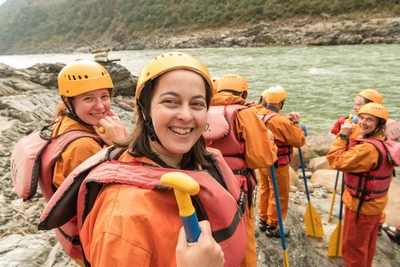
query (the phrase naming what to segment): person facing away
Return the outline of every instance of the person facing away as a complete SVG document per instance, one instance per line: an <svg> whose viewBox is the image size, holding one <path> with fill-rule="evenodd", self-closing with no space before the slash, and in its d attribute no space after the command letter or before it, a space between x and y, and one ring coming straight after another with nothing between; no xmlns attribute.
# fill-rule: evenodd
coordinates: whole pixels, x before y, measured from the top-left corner
<svg viewBox="0 0 400 267"><path fill-rule="evenodd" d="M388 152L382 141L386 141L385 124L388 118L388 111L383 105L376 103L369 103L362 106L358 112L358 123L361 136L353 140L349 138L354 126L351 122L345 121L341 128L340 132L326 156L327 160L333 168L344 172L345 189L342 195L342 200L345 205L342 244L342 257L347 267L371 267L376 246L378 228L380 224L381 215L388 201L388 191L394 168L388 157Z"/></svg>
<svg viewBox="0 0 400 267"><path fill-rule="evenodd" d="M55 125L51 133L51 137L61 135L67 132L76 130L81 131L82 138L75 139L67 145L59 158L54 162L54 166L52 180L52 188L49 187L49 192L42 192L46 198L50 197L72 171L84 161L105 147L112 144L116 140L124 138L127 134L125 127L118 117L111 110L111 94L113 87L112 79L106 69L98 63L88 60L79 60L68 64L61 70L58 76L58 87L62 102L57 108L54 120ZM57 237L63 247L66 251L79 265L84 266L81 248L78 244L70 245L71 242L64 239L69 233L64 232L61 228L56 230ZM98 140L89 136L84 136L88 133L98 135ZM101 124L105 130L104 134L98 131Z"/></svg>
<svg viewBox="0 0 400 267"><path fill-rule="evenodd" d="M353 109L355 113L356 114L357 114L359 109L364 105L371 102L375 103L382 104L383 100L383 97L380 92L375 89L369 88L368 88L361 91L355 96L354 101ZM347 116L342 116L337 120L333 126L329 132L336 135L340 132L340 128L343 123L350 117ZM359 132L358 129L354 129L352 136L353 138L358 136ZM355 115L352 120L356 125L357 121L357 116Z"/></svg>
<svg viewBox="0 0 400 267"><path fill-rule="evenodd" d="M225 160L235 175L242 190L244 190L248 203L246 207L247 241L247 248L246 255L240 266L257 266L254 224L254 191L256 184L256 178L254 169L271 166L277 159L276 154L276 147L270 139L270 133L257 116L245 103L248 93L248 84L246 80L243 76L236 74L229 74L224 76L219 80L217 93L213 98L211 102L209 124L203 135L206 139L207 145L220 150ZM232 130L219 130L222 126L217 116L223 116L226 128ZM220 132L219 136L211 139L210 135L216 132Z"/></svg>
<svg viewBox="0 0 400 267"><path fill-rule="evenodd" d="M280 237L280 232L278 228L278 212L281 212L283 221L286 217L288 212L289 197L290 179L289 164L292 158L293 147L300 148L305 144L305 135L299 124L300 114L296 112L291 112L286 115L282 115L278 112L283 108L287 96L286 91L282 86L273 86L263 92L261 104L252 106L252 110L261 117L266 126L272 133L274 137L274 141L278 149L277 155L278 161L274 163L279 195L281 211L277 211L276 203L274 195L272 176L269 168L263 168L259 169L259 188L258 211L260 218L258 225L259 229L265 233L267 237ZM289 236L290 229L285 227L285 236Z"/></svg>
<svg viewBox="0 0 400 267"><path fill-rule="evenodd" d="M240 203L242 198L235 178L218 150L206 149L202 134L206 125L208 111L213 92L209 73L205 65L196 58L186 53L170 52L155 57L144 67L139 75L135 97L138 118L134 130L130 136L116 145L122 148L126 148L117 161L105 162L97 167L117 164L116 170L112 172L108 170L106 178L101 170L92 169L81 186L86 195L91 195L92 188L84 185L97 175L104 181L101 190L96 193L95 201L91 203L85 198L78 198L78 202L90 207L81 224L80 237L87 261L93 266L221 266L238 266L245 254L245 218L242 214L244 209ZM162 174L176 171L185 172L200 184L200 192L192 199L202 227L198 242L187 244L173 190L168 190L160 184ZM224 222L230 222L224 227Z"/></svg>

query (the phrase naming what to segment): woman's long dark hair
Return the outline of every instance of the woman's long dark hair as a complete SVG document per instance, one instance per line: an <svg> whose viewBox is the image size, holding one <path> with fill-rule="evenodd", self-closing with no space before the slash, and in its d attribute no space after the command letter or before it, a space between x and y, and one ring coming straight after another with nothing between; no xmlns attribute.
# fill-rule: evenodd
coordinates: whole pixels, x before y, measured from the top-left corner
<svg viewBox="0 0 400 267"><path fill-rule="evenodd" d="M142 114L139 114L134 130L127 139L121 141L115 144L120 147L127 147L129 154L135 157L144 156L151 159L158 156L152 149L149 138L149 133L146 127L144 118ZM198 165L207 166L209 165L207 158L210 154L206 151L206 144L202 135L200 137L189 151L183 155L180 164L180 168L189 170L196 169ZM139 100L144 104L146 108L150 109L151 104L144 101L148 96L145 94L151 94L150 98L152 100L158 84L159 76L152 81L151 90L142 90ZM212 96L212 89L208 83L204 80L206 91L206 99L207 111L209 108Z"/></svg>

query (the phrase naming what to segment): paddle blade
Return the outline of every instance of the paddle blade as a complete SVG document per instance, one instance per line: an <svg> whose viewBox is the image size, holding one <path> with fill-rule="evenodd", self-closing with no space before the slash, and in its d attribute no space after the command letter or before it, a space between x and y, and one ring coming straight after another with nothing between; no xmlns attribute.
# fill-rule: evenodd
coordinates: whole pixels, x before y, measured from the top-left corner
<svg viewBox="0 0 400 267"><path fill-rule="evenodd" d="M338 224L332 235L330 239L328 250L328 257L342 257L342 222L343 221L339 220Z"/></svg>
<svg viewBox="0 0 400 267"><path fill-rule="evenodd" d="M285 267L289 267L288 253L287 250L283 250L282 253L283 251L283 266Z"/></svg>
<svg viewBox="0 0 400 267"><path fill-rule="evenodd" d="M332 194L332 198L331 202L330 209L327 221L329 222L331 218L333 210L335 200L336 190L334 190Z"/></svg>
<svg viewBox="0 0 400 267"><path fill-rule="evenodd" d="M323 238L324 234L324 230L323 230L321 218L312 205L311 202L308 202L308 206L305 213L304 218L306 231L306 235L318 238Z"/></svg>

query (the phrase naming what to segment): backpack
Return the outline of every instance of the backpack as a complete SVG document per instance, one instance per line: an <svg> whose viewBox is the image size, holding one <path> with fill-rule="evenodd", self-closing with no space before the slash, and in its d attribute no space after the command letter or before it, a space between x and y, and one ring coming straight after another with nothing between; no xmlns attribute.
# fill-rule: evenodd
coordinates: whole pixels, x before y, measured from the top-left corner
<svg viewBox="0 0 400 267"><path fill-rule="evenodd" d="M11 154L10 161L10 166L12 179L15 191L18 196L24 199L24 201L31 199L36 193L38 184L40 184L41 190L47 202L56 189L52 184L53 171L55 163L71 142L80 138L86 137L90 137L102 144L104 143L97 134L79 130L72 130L51 138L49 134L49 127L53 124L42 127L44 128L34 131L17 142Z"/></svg>

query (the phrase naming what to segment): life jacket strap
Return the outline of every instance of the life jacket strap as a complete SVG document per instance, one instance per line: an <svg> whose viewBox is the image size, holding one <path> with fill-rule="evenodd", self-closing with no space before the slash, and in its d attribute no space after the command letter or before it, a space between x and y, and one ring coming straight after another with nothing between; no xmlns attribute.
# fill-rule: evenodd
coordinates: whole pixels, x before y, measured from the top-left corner
<svg viewBox="0 0 400 267"><path fill-rule="evenodd" d="M226 228L216 231L212 233L213 237L217 243L221 242L229 238L234 234L245 211L246 202L245 195L243 191L241 191L241 194L239 199L237 203L238 203L238 209L230 225Z"/></svg>

